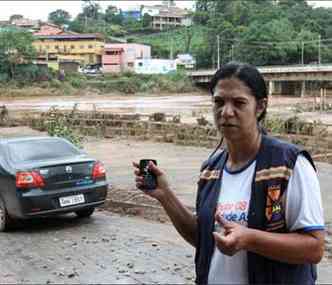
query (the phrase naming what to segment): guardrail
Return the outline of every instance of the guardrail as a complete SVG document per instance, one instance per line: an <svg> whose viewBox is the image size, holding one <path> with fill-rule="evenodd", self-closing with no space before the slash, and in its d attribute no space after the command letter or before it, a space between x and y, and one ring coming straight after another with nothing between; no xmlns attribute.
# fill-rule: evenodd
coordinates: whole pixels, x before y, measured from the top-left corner
<svg viewBox="0 0 332 285"><path fill-rule="evenodd" d="M321 65L316 64L314 65L302 65L280 66L265 66L257 67L260 72L264 74L265 73L300 73L305 72L303 73L310 72L332 72L332 66L331 64L327 64ZM216 69L212 69L208 70L200 70L192 71L187 73L188 75L193 77L198 76L211 76L218 70Z"/></svg>

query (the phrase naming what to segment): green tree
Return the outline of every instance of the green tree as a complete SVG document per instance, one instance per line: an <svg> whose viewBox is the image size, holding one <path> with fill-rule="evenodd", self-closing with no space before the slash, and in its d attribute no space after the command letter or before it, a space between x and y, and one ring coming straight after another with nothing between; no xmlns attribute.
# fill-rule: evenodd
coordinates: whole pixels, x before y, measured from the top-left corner
<svg viewBox="0 0 332 285"><path fill-rule="evenodd" d="M83 10L81 14L81 17L86 17L90 19L97 20L101 15L101 7L99 4L92 0L82 0L83 2Z"/></svg>
<svg viewBox="0 0 332 285"><path fill-rule="evenodd" d="M9 21L11 23L16 20L23 19L23 15L18 14L14 14L10 16Z"/></svg>
<svg viewBox="0 0 332 285"><path fill-rule="evenodd" d="M319 33L322 37L323 38L332 38L332 8L324 8L320 7L318 8L312 9L310 18L314 19L320 28Z"/></svg>
<svg viewBox="0 0 332 285"><path fill-rule="evenodd" d="M15 78L16 71L18 66L23 63L30 63L37 53L32 45L33 37L31 33L21 30L9 30L0 32L0 64L3 70L5 70L11 79Z"/></svg>
<svg viewBox="0 0 332 285"><path fill-rule="evenodd" d="M317 57L318 53L318 38L319 34L311 31L307 29L304 28L297 34L296 39L299 44L299 51L301 47L301 54L302 52L302 43L303 41L304 64L307 64L311 62L316 62L318 61Z"/></svg>
<svg viewBox="0 0 332 285"><path fill-rule="evenodd" d="M152 16L146 13L145 13L142 18L142 26L145 27L150 27L152 22Z"/></svg>
<svg viewBox="0 0 332 285"><path fill-rule="evenodd" d="M67 11L60 9L58 9L52 12L48 15L48 21L56 25L62 25L67 24L70 22L71 16Z"/></svg>
<svg viewBox="0 0 332 285"><path fill-rule="evenodd" d="M84 20L83 20L78 17L77 18L69 23L69 25L68 29L74 32L80 33L84 33L84 31L86 26Z"/></svg>
<svg viewBox="0 0 332 285"><path fill-rule="evenodd" d="M108 23L114 23L114 19L119 12L117 7L115 6L108 6L105 11L104 18L104 20Z"/></svg>
<svg viewBox="0 0 332 285"><path fill-rule="evenodd" d="M274 19L264 24L257 22L252 23L245 32L243 40L239 45L236 53L240 60L249 62L253 64L260 65L281 64L285 64L289 63L293 60L295 60L295 56L298 51L298 45L292 41L294 40L295 36L294 28L291 22L286 19ZM295 62L298 63L298 55Z"/></svg>

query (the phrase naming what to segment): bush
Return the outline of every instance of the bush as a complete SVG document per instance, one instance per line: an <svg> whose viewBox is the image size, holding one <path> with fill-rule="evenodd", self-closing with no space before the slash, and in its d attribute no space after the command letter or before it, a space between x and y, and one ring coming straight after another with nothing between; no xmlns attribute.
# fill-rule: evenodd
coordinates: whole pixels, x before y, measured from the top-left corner
<svg viewBox="0 0 332 285"><path fill-rule="evenodd" d="M285 124L284 120L281 119L276 117L267 117L263 122L263 126L266 130L268 132L275 134L280 134L285 133Z"/></svg>
<svg viewBox="0 0 332 285"><path fill-rule="evenodd" d="M61 82L61 91L62 91L64 95L72 95L75 91L75 90L70 83L66 82Z"/></svg>
<svg viewBox="0 0 332 285"><path fill-rule="evenodd" d="M78 73L72 73L66 76L66 81L69 82L72 87L77 89L81 89L86 87L86 82L87 80L85 76Z"/></svg>
<svg viewBox="0 0 332 285"><path fill-rule="evenodd" d="M68 124L66 117L56 114L51 114L51 119L47 121L46 121L45 125L47 133L51 136L61 137L66 139L68 140L75 145L80 148L82 148L83 137L78 134L75 130L71 128Z"/></svg>
<svg viewBox="0 0 332 285"><path fill-rule="evenodd" d="M21 83L22 85L28 83L39 81L47 81L51 79L52 78L52 74L48 67L44 66L39 66L35 64L20 64L22 65L18 65L14 75L13 79Z"/></svg>
<svg viewBox="0 0 332 285"><path fill-rule="evenodd" d="M125 94L134 94L139 92L144 93L157 93L162 92L179 93L190 92L195 89L193 84L184 72L175 72L164 75L156 75L136 74L131 72L127 72L115 74L106 74L102 77L94 78L87 77L81 74L75 73L68 74L65 78L65 81L56 80L53 73L43 70L41 71L38 66L34 65L21 66L21 70L17 73L16 80L12 80L11 82L7 82L7 75L4 73L0 73L0 82L4 81L11 88L21 88L27 85L31 87L37 87L43 89L53 89L51 92L63 93L65 95L72 95L76 90L80 90L89 87L99 90L104 93L115 92L119 92ZM40 82L40 81L31 86L31 82L35 82L41 73L44 76L49 75L49 80ZM32 73L28 75L27 73Z"/></svg>
<svg viewBox="0 0 332 285"><path fill-rule="evenodd" d="M54 79L49 82L49 86L52 88L56 88L57 89L61 88L62 82L58 81L60 80Z"/></svg>

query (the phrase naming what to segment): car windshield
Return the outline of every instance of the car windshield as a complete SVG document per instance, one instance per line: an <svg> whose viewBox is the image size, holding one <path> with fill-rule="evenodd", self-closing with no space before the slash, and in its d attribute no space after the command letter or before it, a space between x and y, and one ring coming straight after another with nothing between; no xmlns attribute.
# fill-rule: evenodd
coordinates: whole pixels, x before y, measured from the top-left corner
<svg viewBox="0 0 332 285"><path fill-rule="evenodd" d="M65 141L52 139L43 139L39 140L14 141L8 143L8 147L10 158L13 162L19 163L31 161L44 160L60 158L76 155L80 154L80 152L70 144Z"/></svg>

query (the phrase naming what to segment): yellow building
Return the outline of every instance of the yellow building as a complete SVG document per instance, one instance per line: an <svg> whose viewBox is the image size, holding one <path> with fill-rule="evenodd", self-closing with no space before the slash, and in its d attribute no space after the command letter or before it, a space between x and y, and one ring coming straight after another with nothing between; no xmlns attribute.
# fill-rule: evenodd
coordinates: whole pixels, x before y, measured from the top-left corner
<svg viewBox="0 0 332 285"><path fill-rule="evenodd" d="M59 35L35 36L35 40L32 45L37 49L38 57L38 62L47 62L50 67L56 68L60 62L77 62L81 65L94 64L101 64L101 60L104 50L105 38L100 34L61 34Z"/></svg>

